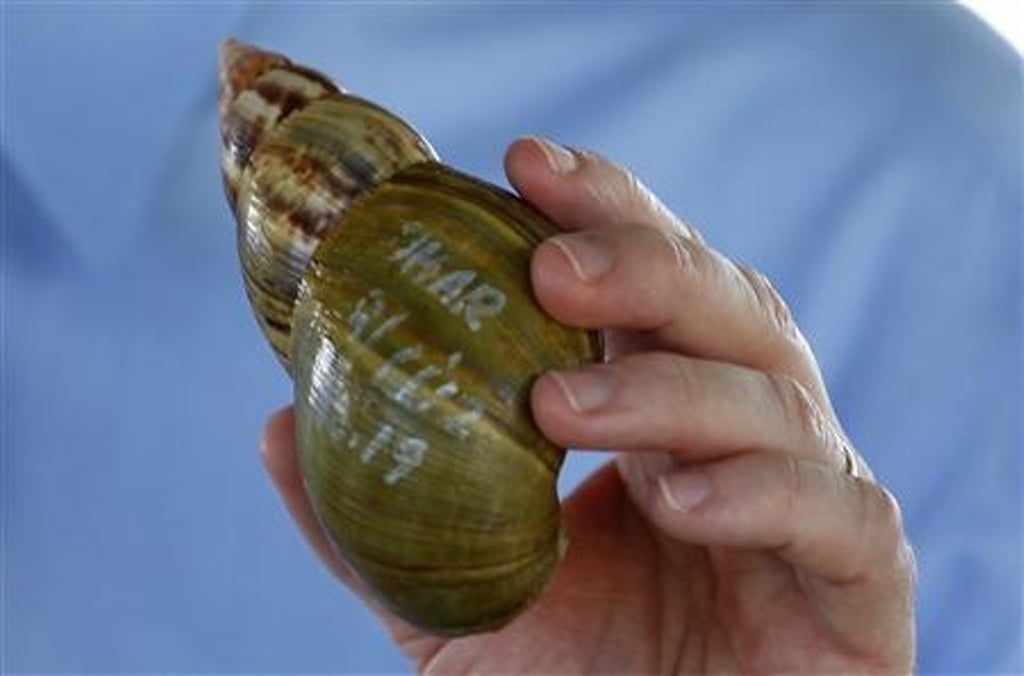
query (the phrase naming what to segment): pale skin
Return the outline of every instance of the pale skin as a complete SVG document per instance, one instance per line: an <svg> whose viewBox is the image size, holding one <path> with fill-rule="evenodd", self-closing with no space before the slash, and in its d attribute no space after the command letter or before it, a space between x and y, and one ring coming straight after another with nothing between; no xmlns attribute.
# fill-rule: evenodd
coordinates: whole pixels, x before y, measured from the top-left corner
<svg viewBox="0 0 1024 676"><path fill-rule="evenodd" d="M448 641L419 632L381 609L328 544L305 497L297 467L292 412L287 408L268 420L263 441L264 462L291 515L328 568L378 613L401 649L426 673L910 673L914 658L913 594L914 564L895 498L877 483L842 431L811 350L781 298L762 275L713 250L626 171L591 152L573 151L530 137L515 141L506 154L505 170L516 191L567 231L538 246L532 261L532 288L544 309L561 323L605 331L607 363L541 376L532 389L532 411L543 433L561 446L615 450L614 460L588 479L564 502L564 517L573 541L557 574L541 599L501 631Z"/></svg>

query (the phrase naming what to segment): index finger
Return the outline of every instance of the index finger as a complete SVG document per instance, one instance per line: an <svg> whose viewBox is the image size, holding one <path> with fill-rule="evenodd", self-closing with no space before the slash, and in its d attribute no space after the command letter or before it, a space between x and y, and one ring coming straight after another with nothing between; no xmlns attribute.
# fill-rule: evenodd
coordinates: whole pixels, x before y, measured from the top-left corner
<svg viewBox="0 0 1024 676"><path fill-rule="evenodd" d="M536 137L526 136L511 143L505 158L505 171L512 185L522 195L565 229L580 230L632 223L648 225L700 241L699 233L673 214L635 175L618 167L592 151L566 148Z"/></svg>
<svg viewBox="0 0 1024 676"><path fill-rule="evenodd" d="M734 262L712 248L674 216L628 171L594 154L568 150L538 139L526 138L511 145L506 160L510 180L526 199L572 232L553 237L538 248L533 259L533 285L539 301L549 313L564 324L595 329L613 328L645 335L647 345L701 358L729 362L790 377L804 385L824 411L833 412L815 360L784 301L763 274ZM567 153L572 160L559 160L560 153Z"/></svg>
<svg viewBox="0 0 1024 676"><path fill-rule="evenodd" d="M340 555L335 552L319 522L308 499L302 480L295 438L295 421L293 409L289 406L272 415L266 422L261 441L261 453L264 464L287 509L310 545L330 571L380 617L399 646L409 654L421 661L438 650L443 640L424 634L391 614L372 595Z"/></svg>

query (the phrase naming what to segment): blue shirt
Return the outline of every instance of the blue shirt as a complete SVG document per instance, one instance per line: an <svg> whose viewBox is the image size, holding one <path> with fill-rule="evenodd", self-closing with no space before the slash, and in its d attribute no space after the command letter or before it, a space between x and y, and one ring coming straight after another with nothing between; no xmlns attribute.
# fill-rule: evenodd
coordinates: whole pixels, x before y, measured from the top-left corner
<svg viewBox="0 0 1024 676"><path fill-rule="evenodd" d="M923 672L1019 671L1021 663L1022 155L1021 58L964 10L952 5L779 4L517 5L216 5L36 5L5 8L3 80L3 469L5 668L16 671L401 671L409 668L373 617L320 566L288 519L258 462L257 440L265 415L290 399L290 386L257 330L244 298L218 168L215 99L217 43L228 34L272 48L322 70L418 125L450 164L498 182L505 144L519 133L538 133L599 151L631 167L670 205L726 253L766 271L788 300L819 358L841 419L878 476L899 497L919 564L919 665ZM566 491L601 459L579 455L568 462Z"/></svg>

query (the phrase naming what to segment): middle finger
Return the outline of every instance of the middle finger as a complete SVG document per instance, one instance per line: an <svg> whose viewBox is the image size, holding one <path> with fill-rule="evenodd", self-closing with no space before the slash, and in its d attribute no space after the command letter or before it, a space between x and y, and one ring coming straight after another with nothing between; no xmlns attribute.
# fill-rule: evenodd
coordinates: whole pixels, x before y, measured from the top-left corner
<svg viewBox="0 0 1024 676"><path fill-rule="evenodd" d="M793 379L727 363L702 360L666 352L649 352L622 356L610 362L562 372L550 372L538 380L532 391L533 414L545 436L566 447L670 452L688 461L712 459L753 450L775 451L840 468L846 467L848 453L842 436L815 403L805 388Z"/></svg>

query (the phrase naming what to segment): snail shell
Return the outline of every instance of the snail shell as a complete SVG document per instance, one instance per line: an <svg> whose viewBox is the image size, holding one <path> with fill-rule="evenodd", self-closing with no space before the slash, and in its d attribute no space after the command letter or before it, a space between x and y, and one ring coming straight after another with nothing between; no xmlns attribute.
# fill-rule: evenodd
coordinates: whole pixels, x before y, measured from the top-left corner
<svg viewBox="0 0 1024 676"><path fill-rule="evenodd" d="M544 371L599 359L597 335L556 324L543 313L529 290L529 258L534 247L557 230L546 218L507 192L439 164L429 144L408 125L377 106L342 92L324 77L281 57L229 40L222 50L221 118L225 185L238 222L239 248L247 291L260 324L293 377L300 464L309 499L332 544L385 606L416 627L445 636L499 629L541 593L566 548L555 484L564 453L540 435L529 413L528 392L533 379Z"/></svg>

